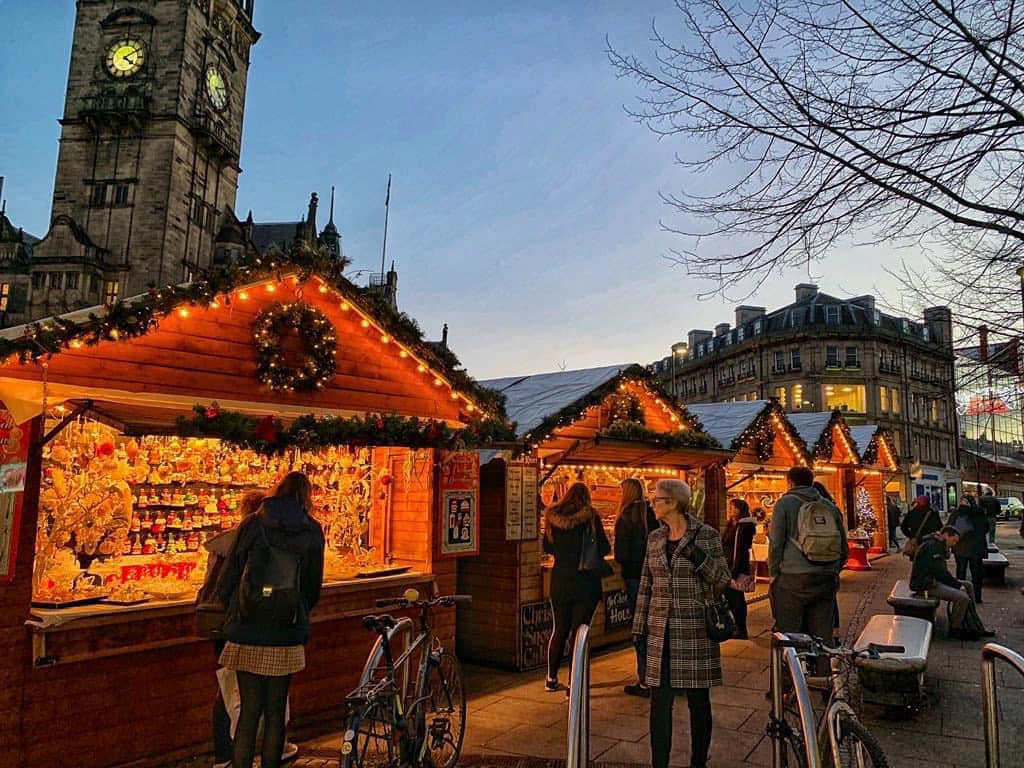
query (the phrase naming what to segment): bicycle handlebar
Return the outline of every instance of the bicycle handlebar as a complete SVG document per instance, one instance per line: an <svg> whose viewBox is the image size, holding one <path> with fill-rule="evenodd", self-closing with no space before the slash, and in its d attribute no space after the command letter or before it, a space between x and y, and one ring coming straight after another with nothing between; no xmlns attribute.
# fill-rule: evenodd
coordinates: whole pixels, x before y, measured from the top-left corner
<svg viewBox="0 0 1024 768"><path fill-rule="evenodd" d="M904 646L869 643L867 647L862 649L852 649L841 647L832 647L825 644L823 640L804 633L785 633L785 639L772 639L778 647L790 647L803 652L822 653L828 656L851 657L868 656L874 658L883 653L902 653L906 650Z"/></svg>
<svg viewBox="0 0 1024 768"><path fill-rule="evenodd" d="M426 608L439 606L444 607L453 607L457 604L467 604L473 601L471 595L447 595L425 600L418 600L410 601L404 597L388 598L380 598L375 601L375 606L379 608L397 607L402 608L414 607L417 608Z"/></svg>

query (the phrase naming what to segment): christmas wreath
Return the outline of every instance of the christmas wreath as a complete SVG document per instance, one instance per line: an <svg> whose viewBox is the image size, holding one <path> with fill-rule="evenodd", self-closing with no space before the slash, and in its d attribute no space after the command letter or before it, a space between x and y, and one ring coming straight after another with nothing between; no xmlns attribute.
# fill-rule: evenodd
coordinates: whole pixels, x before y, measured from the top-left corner
<svg viewBox="0 0 1024 768"><path fill-rule="evenodd" d="M255 321L253 332L258 355L257 378L275 391L284 392L319 389L332 377L336 369L336 334L332 323L321 311L305 303L297 302L276 305L260 313ZM296 356L284 348L284 342L289 335L296 339L301 347Z"/></svg>

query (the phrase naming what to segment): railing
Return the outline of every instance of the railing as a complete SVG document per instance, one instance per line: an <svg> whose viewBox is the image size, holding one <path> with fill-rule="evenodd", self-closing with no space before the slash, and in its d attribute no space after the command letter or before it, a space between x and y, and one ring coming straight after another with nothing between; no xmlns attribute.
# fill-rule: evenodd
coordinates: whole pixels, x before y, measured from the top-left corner
<svg viewBox="0 0 1024 768"><path fill-rule="evenodd" d="M982 677L985 736L986 768L1000 768L999 717L996 684L995 661L1000 659L1006 662L1020 674L1024 676L1024 656L1004 646L993 643L989 643L984 646L982 656Z"/></svg>
<svg viewBox="0 0 1024 768"><path fill-rule="evenodd" d="M587 768L590 762L590 667L589 624L583 624L577 629L572 656L569 691L568 731L568 746L566 768Z"/></svg>
<svg viewBox="0 0 1024 768"><path fill-rule="evenodd" d="M783 668L787 668L799 710L801 735L804 745L807 764L801 768L820 768L821 762L815 727L814 713L803 669L795 649L791 647L783 647L773 643L771 653L771 680L772 708L779 718L784 711L783 690ZM773 739L772 766L776 768L783 765L783 751L785 747L781 739ZM773 640L786 641L786 636L781 633L774 633Z"/></svg>

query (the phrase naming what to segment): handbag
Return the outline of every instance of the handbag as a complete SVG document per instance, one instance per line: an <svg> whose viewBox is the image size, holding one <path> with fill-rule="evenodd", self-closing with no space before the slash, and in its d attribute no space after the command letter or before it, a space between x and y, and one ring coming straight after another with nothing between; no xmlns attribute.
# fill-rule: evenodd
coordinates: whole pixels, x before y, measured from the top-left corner
<svg viewBox="0 0 1024 768"><path fill-rule="evenodd" d="M902 550L903 555L912 560L913 560L920 545L918 538L926 522L931 516L933 510L929 510L929 514L924 515L913 536L908 539L905 543Z"/></svg>
<svg viewBox="0 0 1024 768"><path fill-rule="evenodd" d="M596 521L592 517L589 528L584 528L582 532L583 542L578 567L578 571L594 575L600 578L604 578L612 575L613 569L599 552L596 534Z"/></svg>
<svg viewBox="0 0 1024 768"><path fill-rule="evenodd" d="M716 643L721 643L733 637L737 628L735 619L723 594L715 598L713 592L705 602L704 612L706 633L709 640ZM690 540L695 541L699 528Z"/></svg>
<svg viewBox="0 0 1024 768"><path fill-rule="evenodd" d="M751 593L755 591L755 577L751 574L740 574L733 579L734 588L744 593ZM737 562L738 556L738 548L740 535L738 529L734 541L734 554L733 563Z"/></svg>

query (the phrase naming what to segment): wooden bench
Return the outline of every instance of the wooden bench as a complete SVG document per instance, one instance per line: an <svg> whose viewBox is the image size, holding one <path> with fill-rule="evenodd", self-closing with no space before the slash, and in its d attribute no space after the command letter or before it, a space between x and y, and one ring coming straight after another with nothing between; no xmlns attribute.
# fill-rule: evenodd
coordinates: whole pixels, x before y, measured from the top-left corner
<svg viewBox="0 0 1024 768"><path fill-rule="evenodd" d="M1009 562L1006 556L998 552L990 552L983 561L983 578L990 579L1002 585L1006 584L1006 570L1009 566Z"/></svg>
<svg viewBox="0 0 1024 768"><path fill-rule="evenodd" d="M853 648L860 650L871 644L903 646L903 653L882 653L878 659L859 658L855 661L864 701L888 706L917 707L924 701L924 679L932 634L932 623L922 619L898 615L876 615L871 618L858 638Z"/></svg>
<svg viewBox="0 0 1024 768"><path fill-rule="evenodd" d="M933 623L939 603L938 598L928 596L921 593L915 593L910 589L908 580L902 579L895 583L887 599L888 604L893 607L894 614L922 619Z"/></svg>

